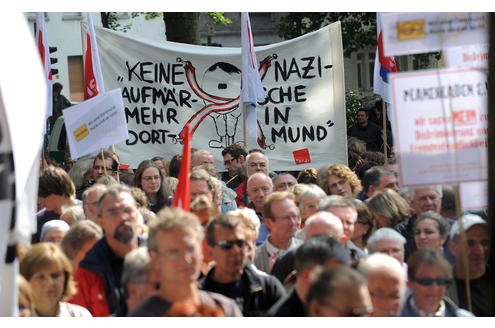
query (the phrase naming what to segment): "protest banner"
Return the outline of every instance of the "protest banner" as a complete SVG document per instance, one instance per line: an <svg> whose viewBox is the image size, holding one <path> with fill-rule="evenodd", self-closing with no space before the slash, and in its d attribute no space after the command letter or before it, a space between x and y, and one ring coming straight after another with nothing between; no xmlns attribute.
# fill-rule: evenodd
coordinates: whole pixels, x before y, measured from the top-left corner
<svg viewBox="0 0 495 328"><path fill-rule="evenodd" d="M391 77L394 117L399 118L394 121L394 136L396 136L396 150L400 168L400 181L403 186L416 186L436 184L458 184L462 182L484 181L488 178L487 134L488 130L487 99L488 93L487 74L477 70L442 69L416 72L393 73Z"/></svg>
<svg viewBox="0 0 495 328"><path fill-rule="evenodd" d="M488 50L489 50L487 42L486 44L477 44L454 47L449 47L443 51L445 67L450 68L463 68L488 69L488 61L489 55Z"/></svg>
<svg viewBox="0 0 495 328"><path fill-rule="evenodd" d="M470 211L484 209L488 209L488 181L484 181L480 182L476 181L477 182L465 182L460 184L460 203L462 211Z"/></svg>
<svg viewBox="0 0 495 328"><path fill-rule="evenodd" d="M76 159L91 153L96 152L113 144L128 139L128 133L121 93L121 89L116 89L106 93L102 93L81 103L67 108L63 110L66 132L72 159Z"/></svg>
<svg viewBox="0 0 495 328"><path fill-rule="evenodd" d="M190 122L193 148L210 150L215 157L217 169L223 169L221 150L230 144L243 142L242 113L240 102L241 62L241 48L210 47L166 42L148 41L133 35L95 27L104 83L110 89L121 88L129 137L126 141L115 145L121 160L135 168L140 161L159 155L169 158L181 152L185 125ZM254 146L263 150L270 159L270 169L275 170L299 170L305 166L320 167L329 163L347 163L345 101L342 46L340 26L338 22L298 38L271 45L255 47L262 83L267 95L265 99L257 102L258 143Z"/></svg>
<svg viewBox="0 0 495 328"><path fill-rule="evenodd" d="M382 23L384 50L386 56L395 56L425 53L439 51L452 46L459 46L488 43L488 14L481 12L470 13L462 12L456 12L452 13L442 12L430 13L426 12L408 13L388 13L382 15Z"/></svg>

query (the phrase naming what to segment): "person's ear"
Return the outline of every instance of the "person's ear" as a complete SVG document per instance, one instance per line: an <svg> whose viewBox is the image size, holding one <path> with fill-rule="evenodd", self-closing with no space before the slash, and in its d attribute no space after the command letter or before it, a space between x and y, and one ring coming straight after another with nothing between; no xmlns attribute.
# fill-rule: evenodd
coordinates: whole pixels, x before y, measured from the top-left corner
<svg viewBox="0 0 495 328"><path fill-rule="evenodd" d="M206 247L206 251L209 257L209 258L213 260L213 253L214 247L207 244Z"/></svg>
<svg viewBox="0 0 495 328"><path fill-rule="evenodd" d="M342 233L341 240L342 245L345 245L349 238L348 239L347 235L343 234Z"/></svg>
<svg viewBox="0 0 495 328"><path fill-rule="evenodd" d="M448 245L449 250L451 254L455 256L457 252L457 246L454 240L450 239Z"/></svg>
<svg viewBox="0 0 495 328"><path fill-rule="evenodd" d="M127 283L125 287L127 291L128 297L130 299L134 297L134 295L138 294L136 286L135 287L134 283Z"/></svg>
<svg viewBox="0 0 495 328"><path fill-rule="evenodd" d="M150 250L149 253L151 263L153 270L157 270L159 269L158 256L157 252L154 250Z"/></svg>
<svg viewBox="0 0 495 328"><path fill-rule="evenodd" d="M307 315L313 317L320 317L320 313L318 303L314 300L312 300L307 306Z"/></svg>
<svg viewBox="0 0 495 328"><path fill-rule="evenodd" d="M238 160L238 161L240 164L244 164L245 163L245 159L244 155L239 155Z"/></svg>

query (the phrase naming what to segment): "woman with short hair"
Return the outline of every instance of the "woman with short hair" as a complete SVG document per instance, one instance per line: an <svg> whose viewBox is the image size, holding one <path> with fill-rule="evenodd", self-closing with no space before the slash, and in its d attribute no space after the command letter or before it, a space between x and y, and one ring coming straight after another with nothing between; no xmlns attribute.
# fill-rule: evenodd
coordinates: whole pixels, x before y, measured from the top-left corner
<svg viewBox="0 0 495 328"><path fill-rule="evenodd" d="M453 317L474 316L471 312L460 308L451 300L445 296L447 288L453 281L453 273L451 265L449 263L438 250L430 248L424 248L416 251L408 258L408 280L407 284L411 292L405 301L401 314L402 317Z"/></svg>
<svg viewBox="0 0 495 328"><path fill-rule="evenodd" d="M76 292L76 287L73 278L73 271L71 263L65 254L59 246L50 242L40 242L29 248L20 263L20 272L24 278L28 281L32 289L33 305L31 316L36 317L90 317L92 316L88 310L81 306L67 302Z"/></svg>

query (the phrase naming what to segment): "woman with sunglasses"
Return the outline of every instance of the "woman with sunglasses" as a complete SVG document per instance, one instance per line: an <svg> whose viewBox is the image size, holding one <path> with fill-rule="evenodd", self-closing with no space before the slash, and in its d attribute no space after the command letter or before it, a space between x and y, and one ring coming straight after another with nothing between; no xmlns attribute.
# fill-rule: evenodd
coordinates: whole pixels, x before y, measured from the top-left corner
<svg viewBox="0 0 495 328"><path fill-rule="evenodd" d="M429 317L465 317L474 316L471 312L460 308L451 300L445 295L448 285L453 281L453 274L451 265L437 249L427 248L416 250L408 260L408 286L410 290L410 294L406 299L401 314L402 317L418 317L422 316Z"/></svg>

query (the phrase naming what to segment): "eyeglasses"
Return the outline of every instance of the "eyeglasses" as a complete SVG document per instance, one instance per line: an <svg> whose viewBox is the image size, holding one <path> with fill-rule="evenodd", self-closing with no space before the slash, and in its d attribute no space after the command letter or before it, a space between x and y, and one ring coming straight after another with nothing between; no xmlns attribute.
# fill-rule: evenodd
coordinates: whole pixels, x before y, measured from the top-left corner
<svg viewBox="0 0 495 328"><path fill-rule="evenodd" d="M224 250L231 250L234 246L235 245L240 248L243 249L246 244L245 240L241 240L240 239L232 241L228 240L223 240L216 243L215 246L217 246Z"/></svg>
<svg viewBox="0 0 495 328"><path fill-rule="evenodd" d="M434 283L436 283L438 287L439 286L448 286L452 281L452 279L450 278L413 278L411 279L415 281L419 284L425 286L430 286Z"/></svg>
<svg viewBox="0 0 495 328"><path fill-rule="evenodd" d="M254 163L250 163L249 166L250 167L254 168L257 167L263 168L267 166L267 164L263 162L258 163L252 162Z"/></svg>
<svg viewBox="0 0 495 328"><path fill-rule="evenodd" d="M160 180L160 176L158 175L156 176L143 176L142 179L149 182L150 181L156 180Z"/></svg>

